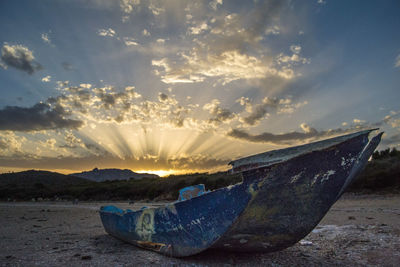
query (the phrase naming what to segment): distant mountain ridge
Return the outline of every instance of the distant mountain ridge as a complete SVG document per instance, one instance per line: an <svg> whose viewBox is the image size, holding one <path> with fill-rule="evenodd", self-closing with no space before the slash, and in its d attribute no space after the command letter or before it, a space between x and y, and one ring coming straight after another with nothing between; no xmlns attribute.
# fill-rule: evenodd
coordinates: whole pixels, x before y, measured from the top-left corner
<svg viewBox="0 0 400 267"><path fill-rule="evenodd" d="M18 187L26 187L37 186L41 184L46 186L63 188L61 187L67 186L84 183L88 181L79 177L66 175L54 172L37 170L26 170L28 171L17 172L13 172L0 174L0 186L6 186L8 185Z"/></svg>
<svg viewBox="0 0 400 267"><path fill-rule="evenodd" d="M93 181L100 182L107 181L124 180L134 179L151 178L159 178L159 176L154 174L142 173L136 173L128 169L114 169L116 168L108 169L102 169L94 168L93 170L89 171L84 171L80 173L76 173L70 174L71 176L78 177Z"/></svg>

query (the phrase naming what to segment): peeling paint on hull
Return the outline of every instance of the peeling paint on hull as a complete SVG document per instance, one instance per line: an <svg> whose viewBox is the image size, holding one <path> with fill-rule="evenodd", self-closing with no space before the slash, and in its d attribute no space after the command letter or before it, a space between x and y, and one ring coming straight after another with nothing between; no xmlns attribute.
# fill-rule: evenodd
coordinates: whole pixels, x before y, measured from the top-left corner
<svg viewBox="0 0 400 267"><path fill-rule="evenodd" d="M370 130L325 141L329 146L320 143L302 147L306 153L299 153L299 149L293 149L297 152L291 158L285 149L285 160L277 163L263 163L257 168L247 168L243 173L243 182L232 186L216 190L194 198L161 207L136 211L123 211L112 206L102 207L100 214L105 230L111 235L138 246L171 256L180 257L196 254L210 247L227 250L242 251L263 251L268 252L284 249L294 244L310 233L365 165L368 159L380 141L381 133L369 141L368 136ZM319 149L310 149L313 145ZM238 170L242 169L237 165ZM257 160L257 156L252 158Z"/></svg>

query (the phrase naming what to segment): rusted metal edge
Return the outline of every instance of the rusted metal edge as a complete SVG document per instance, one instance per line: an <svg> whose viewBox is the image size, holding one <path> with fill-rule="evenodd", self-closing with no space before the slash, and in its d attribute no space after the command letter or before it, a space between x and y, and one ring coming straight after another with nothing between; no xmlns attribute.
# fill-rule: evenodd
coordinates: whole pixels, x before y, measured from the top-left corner
<svg viewBox="0 0 400 267"><path fill-rule="evenodd" d="M167 248L172 246L170 245L165 244L161 243L157 243L148 241L141 241L137 240L133 242L135 242L137 246L147 249L152 250L158 252L160 252L163 248Z"/></svg>

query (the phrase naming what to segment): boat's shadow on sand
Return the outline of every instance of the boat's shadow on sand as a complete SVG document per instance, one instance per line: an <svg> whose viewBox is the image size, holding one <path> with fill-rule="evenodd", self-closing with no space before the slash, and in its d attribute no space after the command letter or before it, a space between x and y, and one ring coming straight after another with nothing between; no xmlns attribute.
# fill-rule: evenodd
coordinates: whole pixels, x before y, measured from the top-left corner
<svg viewBox="0 0 400 267"><path fill-rule="evenodd" d="M310 263L324 262L324 258L316 259L314 255L311 260L311 257L301 249L295 246L282 251L270 253L254 253L244 252L240 253L215 249L209 249L196 255L180 258L174 258L167 255L163 255L147 250L139 248L135 246L112 237L106 234L102 235L99 235L92 239L91 245L95 247L95 251L100 254L107 254L111 257L127 256L132 257L132 262L137 258L152 259L156 261L151 263L158 263L162 265L195 265L222 265L226 264L231 265L245 265L273 264L277 262L281 263L285 262L296 265Z"/></svg>

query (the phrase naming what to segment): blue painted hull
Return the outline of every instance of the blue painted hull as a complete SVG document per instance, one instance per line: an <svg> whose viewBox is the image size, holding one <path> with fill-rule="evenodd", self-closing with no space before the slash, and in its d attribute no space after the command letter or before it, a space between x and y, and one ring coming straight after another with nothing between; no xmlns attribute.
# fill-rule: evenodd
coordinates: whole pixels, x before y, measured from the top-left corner
<svg viewBox="0 0 400 267"><path fill-rule="evenodd" d="M169 204L163 207L146 209L137 211L124 211L112 206L101 207L100 216L106 231L111 235L132 244L170 256L181 257L196 254L210 247L214 248L238 251L273 251L287 248L305 237L318 223L363 168L379 142L382 134L368 140L369 130L351 135L303 146L293 152L293 148L276 152L281 158L265 161L271 154L252 157L232 164L243 174L243 182L232 186L216 190L188 200ZM295 156L286 157L288 153Z"/></svg>

